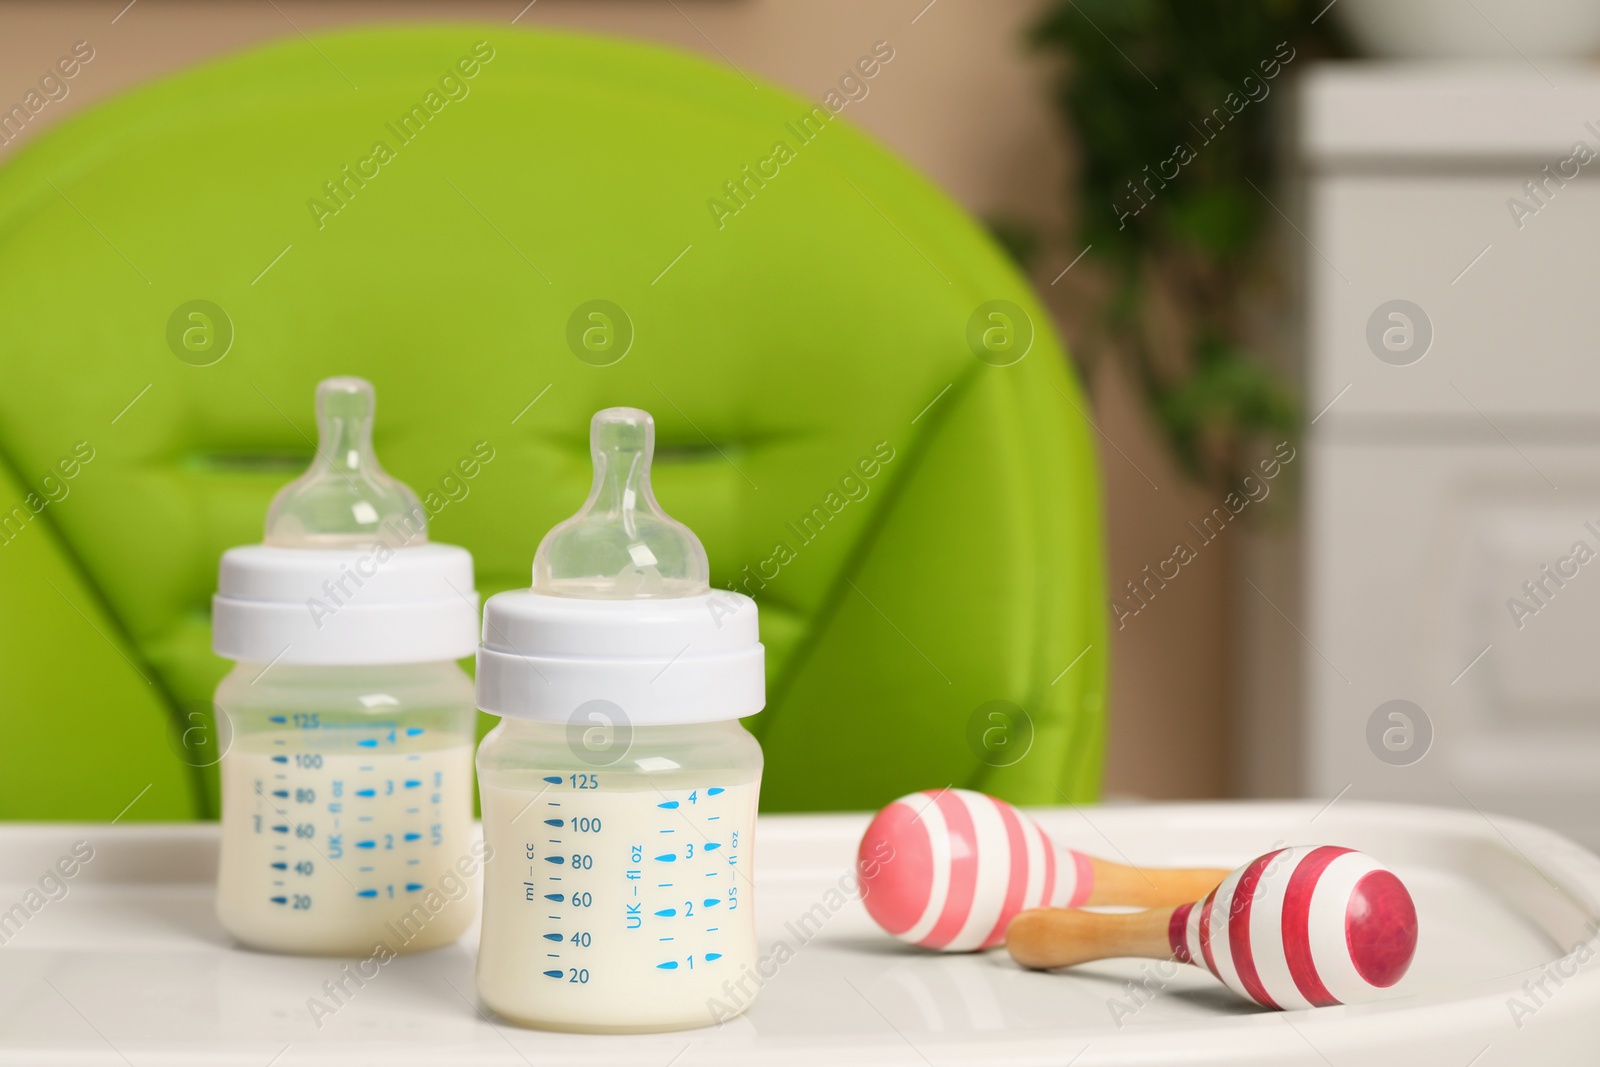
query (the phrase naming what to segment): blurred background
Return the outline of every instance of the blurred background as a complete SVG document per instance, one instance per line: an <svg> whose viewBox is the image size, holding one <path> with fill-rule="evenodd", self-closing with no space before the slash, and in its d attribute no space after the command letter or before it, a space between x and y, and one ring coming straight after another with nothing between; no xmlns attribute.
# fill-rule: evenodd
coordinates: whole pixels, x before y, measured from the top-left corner
<svg viewBox="0 0 1600 1067"><path fill-rule="evenodd" d="M527 28L562 27L659 42L777 83L812 101L838 90L867 42L890 42L895 59L869 82L854 82L846 119L900 156L987 225L1025 272L1053 316L1089 395L1104 499L1110 664L1105 795L1149 799L1289 795L1404 799L1523 814L1595 844L1598 659L1590 652L1600 579L1582 577L1600 546L1600 365L1589 355L1600 204L1588 165L1600 151L1600 78L1584 61L1600 40L1600 6L1567 0L1355 0L1225 3L1178 0L806 0L549 0L485 3L113 0L0 4L0 65L17 100L78 40L94 49L63 95L6 132L0 163L78 111L160 76L260 43L362 24L453 19Z"/></svg>

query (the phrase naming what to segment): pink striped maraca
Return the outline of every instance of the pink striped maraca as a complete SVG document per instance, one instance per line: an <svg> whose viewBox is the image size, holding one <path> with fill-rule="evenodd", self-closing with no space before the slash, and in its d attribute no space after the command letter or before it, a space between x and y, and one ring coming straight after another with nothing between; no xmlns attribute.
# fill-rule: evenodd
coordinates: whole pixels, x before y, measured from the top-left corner
<svg viewBox="0 0 1600 1067"><path fill-rule="evenodd" d="M890 934L913 945L944 951L970 951L999 945L1012 918L1028 908L1115 904L1150 907L1189 902L1217 885L1229 872L1216 869L1134 869L1054 846L1041 828L1012 805L978 792L951 788L903 796L877 813L862 839L857 857L864 903L871 917Z"/></svg>
<svg viewBox="0 0 1600 1067"><path fill-rule="evenodd" d="M1024 967L1051 968L1122 956L1173 958L1203 966L1235 992L1273 1010L1373 1001L1404 976L1414 955L1418 922L1412 898L1394 873L1363 853L1330 846L1304 846L1274 851L1233 872L1203 900L1173 908L1126 914L1107 914L1042 908L1019 915L1007 930L1007 949Z"/></svg>

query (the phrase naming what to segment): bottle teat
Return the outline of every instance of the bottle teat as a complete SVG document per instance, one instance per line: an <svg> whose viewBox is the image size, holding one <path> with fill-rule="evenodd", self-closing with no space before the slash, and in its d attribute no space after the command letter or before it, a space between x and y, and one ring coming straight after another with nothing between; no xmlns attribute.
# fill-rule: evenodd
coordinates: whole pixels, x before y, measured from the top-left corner
<svg viewBox="0 0 1600 1067"><path fill-rule="evenodd" d="M278 492L268 510L264 541L269 545L310 548L378 542L397 547L427 542L426 513L410 488L384 472L371 446L376 397L371 383L359 377L342 376L322 380L315 391L319 440L316 454L307 472Z"/></svg>
<svg viewBox="0 0 1600 1067"><path fill-rule="evenodd" d="M705 550L692 531L664 513L653 496L649 477L654 444L654 420L642 409L619 407L599 411L591 421L591 452L594 470L592 489L585 504L574 516L553 528L542 540L533 559L533 590L550 595L595 599L674 598L709 593L709 567Z"/></svg>

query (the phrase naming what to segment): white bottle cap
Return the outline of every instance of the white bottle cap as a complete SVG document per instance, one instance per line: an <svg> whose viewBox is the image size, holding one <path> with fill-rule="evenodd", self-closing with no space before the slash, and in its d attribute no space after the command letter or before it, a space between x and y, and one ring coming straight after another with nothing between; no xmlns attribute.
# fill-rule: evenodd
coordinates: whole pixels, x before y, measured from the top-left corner
<svg viewBox="0 0 1600 1067"><path fill-rule="evenodd" d="M498 594L486 603L476 671L478 707L494 715L550 722L569 722L580 707L596 700L614 703L634 726L709 722L751 715L765 707L764 661L755 602L742 594L710 591L705 551L691 530L667 516L655 501L649 479L654 434L653 419L640 409L616 408L599 411L590 424L594 479L589 498L579 512L547 533L535 555L532 589Z"/></svg>
<svg viewBox="0 0 1600 1067"><path fill-rule="evenodd" d="M315 665L359 665L427 662L458 659L472 654L476 644L478 598L474 589L472 557L464 548L439 543L396 548L376 543L346 548L305 549L256 544L229 549L221 559L218 594L213 598L213 649L218 655L240 662Z"/></svg>
<svg viewBox="0 0 1600 1067"><path fill-rule="evenodd" d="M372 385L361 378L341 377L323 380L317 388L318 449L308 471L278 493L268 511L264 544L231 548L222 557L217 595L213 598L213 649L218 655L241 662L352 666L452 660L470 655L475 646L478 603L470 553L459 547L427 543L426 515L413 492L383 471L371 447L375 400Z"/></svg>

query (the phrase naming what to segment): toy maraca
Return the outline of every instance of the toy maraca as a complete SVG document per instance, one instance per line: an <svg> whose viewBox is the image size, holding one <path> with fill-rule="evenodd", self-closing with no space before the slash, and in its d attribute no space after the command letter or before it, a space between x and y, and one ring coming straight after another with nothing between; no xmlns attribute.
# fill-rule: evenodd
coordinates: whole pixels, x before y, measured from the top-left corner
<svg viewBox="0 0 1600 1067"><path fill-rule="evenodd" d="M1103 861L1069 849L1055 847L1037 824L1009 803L970 790L946 789L913 794L896 800L876 814L861 841L857 859L864 903L871 917L889 933L907 943L943 951L970 951L1000 944L1008 923L1022 911L1033 908L1115 904L1145 907L1168 906L1190 901L1216 887L1229 872L1219 869L1139 869Z"/></svg>
<svg viewBox="0 0 1600 1067"><path fill-rule="evenodd" d="M1273 851L1231 874L1202 901L1125 915L1043 908L1018 915L1007 930L1007 949L1020 964L1034 968L1053 968L1113 957L1171 958L1203 966L1235 992L1272 1009L1317 1007L1374 1000L1403 977L1412 961L1417 939L1417 914L1407 889L1391 871L1363 853L1330 846L1306 846Z"/></svg>

